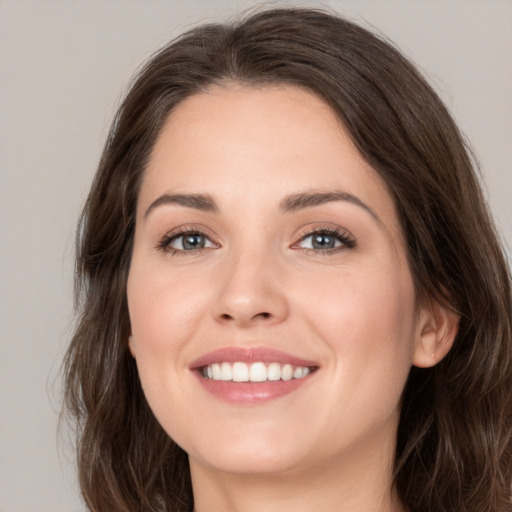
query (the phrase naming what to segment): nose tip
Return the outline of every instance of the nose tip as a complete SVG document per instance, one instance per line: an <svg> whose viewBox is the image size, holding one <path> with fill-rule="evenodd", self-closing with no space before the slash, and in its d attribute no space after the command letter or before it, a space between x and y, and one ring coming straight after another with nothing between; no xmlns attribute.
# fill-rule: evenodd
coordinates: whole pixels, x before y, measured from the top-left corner
<svg viewBox="0 0 512 512"><path fill-rule="evenodd" d="M281 322L288 316L288 304L284 290L277 279L270 274L271 270L267 264L266 269L267 274L263 274L262 267L246 266L241 265L237 268L231 268L223 280L219 279L220 291L214 309L214 315L217 321L226 324L236 325L240 327L249 327L255 325L269 325Z"/></svg>

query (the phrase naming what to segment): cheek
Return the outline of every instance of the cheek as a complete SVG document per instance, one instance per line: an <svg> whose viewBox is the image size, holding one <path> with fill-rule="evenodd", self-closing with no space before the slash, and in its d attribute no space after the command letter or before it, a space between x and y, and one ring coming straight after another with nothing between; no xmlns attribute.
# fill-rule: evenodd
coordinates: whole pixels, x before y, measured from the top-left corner
<svg viewBox="0 0 512 512"><path fill-rule="evenodd" d="M156 265L160 268L142 266L135 260L130 271L127 288L128 304L132 333L138 352L143 350L157 353L166 354L179 351L194 335L200 318L204 316L206 305L208 300L207 287L201 285L199 276L188 276L184 273L178 277L175 271L171 272L164 266Z"/></svg>
<svg viewBox="0 0 512 512"><path fill-rule="evenodd" d="M307 306L304 311L311 311L310 318L319 320L312 322L331 339L339 339L342 347L345 344L343 340L347 340L347 349L371 345L373 340L391 338L396 341L403 340L405 334L410 333L414 323L415 297L412 281L408 272L401 272L385 266L371 268L367 266L361 269L344 268L337 273L332 273L324 279L317 279L313 282L305 278L304 290L297 290L297 294ZM379 326L370 336L362 337L363 332L372 330ZM359 343L355 344L351 341L354 337L359 339Z"/></svg>
<svg viewBox="0 0 512 512"><path fill-rule="evenodd" d="M393 402L400 395L412 363L415 327L415 296L413 284L408 272L398 271L392 266L366 266L363 272L358 269L347 269L328 280L321 281L311 289L303 309L304 316L308 318L309 325L326 345L332 356L334 377L341 389L357 390L360 397L367 400L369 394L387 394Z"/></svg>
<svg viewBox="0 0 512 512"><path fill-rule="evenodd" d="M190 276L183 275L179 278L164 265L148 265L134 257L127 284L127 294L132 336L133 354L135 358L141 383L147 400L157 419L171 437L179 439L186 437L183 425L191 425L195 419L189 416L186 402L183 397L188 396L182 378L187 371L187 351L197 333L197 327L204 316L207 299L205 292ZM178 416L181 421L175 421Z"/></svg>

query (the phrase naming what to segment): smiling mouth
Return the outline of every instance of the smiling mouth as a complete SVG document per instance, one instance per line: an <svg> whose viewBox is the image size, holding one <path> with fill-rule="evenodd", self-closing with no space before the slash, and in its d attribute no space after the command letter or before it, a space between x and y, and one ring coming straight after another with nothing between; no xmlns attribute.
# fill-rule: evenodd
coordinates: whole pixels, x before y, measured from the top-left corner
<svg viewBox="0 0 512 512"><path fill-rule="evenodd" d="M320 368L319 364L313 360L307 360L273 348L261 346L245 347L231 346L212 351L200 357L191 363L189 367L202 387L211 395L224 402L239 406L251 406L268 402L291 393L306 385L310 379L314 380L314 376Z"/></svg>
<svg viewBox="0 0 512 512"><path fill-rule="evenodd" d="M295 366L289 363L283 364L276 362L267 363L259 361L248 364L240 361L234 362L223 362L206 365L199 369L202 376L206 379L215 381L236 382L240 383L247 382L268 382L287 381L304 378L317 369L315 366Z"/></svg>

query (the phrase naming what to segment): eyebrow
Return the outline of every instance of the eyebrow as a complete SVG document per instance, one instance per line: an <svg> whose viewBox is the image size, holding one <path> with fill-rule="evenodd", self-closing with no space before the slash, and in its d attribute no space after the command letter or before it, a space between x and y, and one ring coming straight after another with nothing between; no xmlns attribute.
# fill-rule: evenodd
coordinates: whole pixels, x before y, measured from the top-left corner
<svg viewBox="0 0 512 512"><path fill-rule="evenodd" d="M213 213L218 213L219 209L212 197L206 194L163 194L150 204L145 213L145 217L146 219L150 212L159 206L164 205L178 205L199 210L201 211Z"/></svg>
<svg viewBox="0 0 512 512"><path fill-rule="evenodd" d="M381 223L380 219L373 209L356 196L347 192L337 191L311 191L298 193L287 196L280 202L279 209L283 212L287 213L328 203L338 201L345 201L360 207L366 211L376 220ZM145 213L145 218L149 215L151 211L160 206L165 205L178 205L211 213L218 213L220 210L215 201L209 194L171 194L167 193L160 196L150 204Z"/></svg>
<svg viewBox="0 0 512 512"><path fill-rule="evenodd" d="M306 208L312 207L335 201L344 201L349 202L362 208L368 212L376 220L381 223L380 219L373 209L356 196L347 192L335 190L326 192L318 191L313 191L294 194L291 195L282 200L280 204L280 210L284 212L291 212Z"/></svg>

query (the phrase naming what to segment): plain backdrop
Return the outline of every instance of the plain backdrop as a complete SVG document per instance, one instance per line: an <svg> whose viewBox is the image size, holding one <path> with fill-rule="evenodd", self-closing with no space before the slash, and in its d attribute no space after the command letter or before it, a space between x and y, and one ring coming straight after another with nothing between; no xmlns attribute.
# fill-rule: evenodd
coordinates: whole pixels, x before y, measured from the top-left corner
<svg viewBox="0 0 512 512"><path fill-rule="evenodd" d="M71 512L84 510L76 488L72 453L67 442L58 443L57 424L60 394L59 371L61 359L70 336L72 321L72 264L74 228L117 104L134 70L167 40L197 23L233 17L256 2L229 0L108 0L104 1L84 0L51 1L0 0L0 244L1 294L0 383L0 512ZM481 162L491 206L507 245L512 243L512 2L508 0L345 0L327 2L286 2L290 5L328 6L388 36L419 66L448 105L465 134L470 139Z"/></svg>

